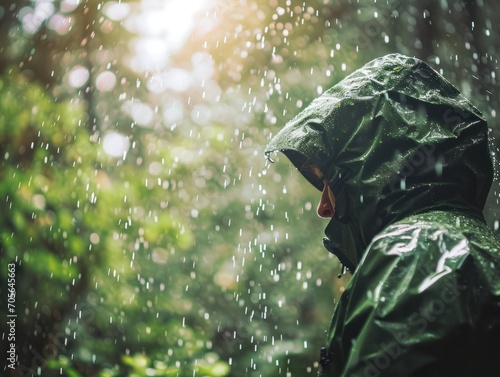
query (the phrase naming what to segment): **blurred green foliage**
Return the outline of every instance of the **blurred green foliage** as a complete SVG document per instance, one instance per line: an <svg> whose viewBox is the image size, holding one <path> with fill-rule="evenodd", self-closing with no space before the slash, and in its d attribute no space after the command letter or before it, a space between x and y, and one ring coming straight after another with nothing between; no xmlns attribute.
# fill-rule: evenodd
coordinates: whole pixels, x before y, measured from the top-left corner
<svg viewBox="0 0 500 377"><path fill-rule="evenodd" d="M393 1L361 4L351 1L254 1L218 0L204 13L197 14L197 22L183 48L168 54L165 72L181 70L190 83L182 90L155 76L155 72L131 69L135 32L126 28L127 22L108 18L104 12L106 1L52 2L52 14L71 18L72 28L60 34L50 27L50 16L40 21L37 29L22 18L39 5L36 1L1 2L0 67L0 285L2 333L6 334L7 263L16 263L16 344L19 364L12 376L292 376L316 375L318 356L334 305L349 277L338 279L339 263L320 245L324 222L314 214L318 195L280 155L272 167L261 154L269 137L322 91L374 57L396 51L417 56L432 64L462 89L484 113L497 136L495 82L498 30L490 18L499 6L491 1L441 2ZM114 131L124 135L131 148L116 158L105 151L105 137ZM77 88L68 84L71 70L78 65L88 70L88 83ZM498 185L494 187L485 213L492 226L496 226ZM118 84L111 90L98 90L97 79L102 72L113 72ZM137 104L144 104L151 115L150 123L140 124L130 109ZM143 9L137 1L121 1L130 6L131 16ZM6 355L7 341L0 348Z"/></svg>

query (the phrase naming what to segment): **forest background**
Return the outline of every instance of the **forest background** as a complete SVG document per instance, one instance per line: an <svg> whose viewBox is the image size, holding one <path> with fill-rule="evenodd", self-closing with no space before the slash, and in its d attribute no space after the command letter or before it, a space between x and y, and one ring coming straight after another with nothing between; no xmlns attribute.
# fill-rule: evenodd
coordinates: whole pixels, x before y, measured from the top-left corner
<svg viewBox="0 0 500 377"><path fill-rule="evenodd" d="M462 91L478 107L489 122L494 155L500 139L496 110L500 99L496 77L500 38L495 18L500 12L500 3L493 0L452 1L294 0L137 0L105 1L83 0L1 0L0 7L0 282L1 376L298 376L317 375L319 354L333 309L349 277L337 278L340 268L336 259L323 249L321 239L326 222L314 214L318 194L279 154L274 165L265 160L263 150L270 137L318 95L369 60L393 52L415 56L429 63ZM498 181L494 183L484 212L489 225L498 231ZM18 359L14 370L7 359L12 334ZM9 266L15 266L15 301L9 281ZM14 333L8 322L15 317Z"/></svg>

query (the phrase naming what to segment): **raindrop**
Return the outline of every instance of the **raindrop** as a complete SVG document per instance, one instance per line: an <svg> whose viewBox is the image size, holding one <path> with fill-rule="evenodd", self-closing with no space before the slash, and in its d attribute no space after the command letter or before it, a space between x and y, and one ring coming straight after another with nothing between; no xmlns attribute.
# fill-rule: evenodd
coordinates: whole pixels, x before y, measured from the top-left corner
<svg viewBox="0 0 500 377"><path fill-rule="evenodd" d="M442 162L438 161L437 163L436 161L435 167L436 175L439 177L441 177L443 172L443 166Z"/></svg>

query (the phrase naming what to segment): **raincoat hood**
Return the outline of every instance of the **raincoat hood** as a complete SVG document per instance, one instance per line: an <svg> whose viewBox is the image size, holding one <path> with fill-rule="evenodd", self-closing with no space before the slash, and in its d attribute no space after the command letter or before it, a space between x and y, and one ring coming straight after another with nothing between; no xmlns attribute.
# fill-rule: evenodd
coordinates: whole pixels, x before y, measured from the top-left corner
<svg viewBox="0 0 500 377"><path fill-rule="evenodd" d="M336 213L325 230L325 246L351 271L355 270L366 248L375 235L385 227L405 217L434 210L453 210L480 217L493 177L493 171L489 148L487 123L478 110L448 81L423 61L398 54L391 54L372 61L354 72L317 98L273 137L265 150L266 156L275 151L282 151L307 179L321 191L323 182L302 169L305 162L316 164L327 178L336 198Z"/></svg>

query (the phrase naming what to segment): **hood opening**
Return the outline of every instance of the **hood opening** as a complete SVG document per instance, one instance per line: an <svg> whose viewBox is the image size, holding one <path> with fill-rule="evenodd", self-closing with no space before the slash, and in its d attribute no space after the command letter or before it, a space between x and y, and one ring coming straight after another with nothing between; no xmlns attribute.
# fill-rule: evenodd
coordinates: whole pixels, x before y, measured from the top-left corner
<svg viewBox="0 0 500 377"><path fill-rule="evenodd" d="M303 154L299 152L289 149L281 150L281 152L287 156L287 157L297 169L307 180L311 184L320 191L322 191L324 185L323 180L319 178L308 169L308 165L313 164L319 167L319 164L309 159ZM324 175L325 173L323 170L322 172Z"/></svg>

